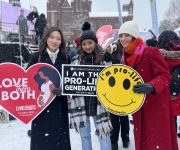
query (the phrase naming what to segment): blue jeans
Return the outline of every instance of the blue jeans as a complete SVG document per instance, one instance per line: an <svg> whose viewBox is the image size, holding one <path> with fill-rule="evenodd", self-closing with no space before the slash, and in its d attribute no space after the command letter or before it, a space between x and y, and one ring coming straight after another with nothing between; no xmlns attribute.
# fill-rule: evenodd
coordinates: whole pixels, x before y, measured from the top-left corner
<svg viewBox="0 0 180 150"><path fill-rule="evenodd" d="M86 127L82 128L80 128L80 132L82 147L83 150L92 150L91 133L90 135L91 130L90 125L90 117L86 117ZM101 139L99 137L100 146L101 150L111 150L111 143L109 135L108 137ZM94 124L96 128L96 116L93 116Z"/></svg>

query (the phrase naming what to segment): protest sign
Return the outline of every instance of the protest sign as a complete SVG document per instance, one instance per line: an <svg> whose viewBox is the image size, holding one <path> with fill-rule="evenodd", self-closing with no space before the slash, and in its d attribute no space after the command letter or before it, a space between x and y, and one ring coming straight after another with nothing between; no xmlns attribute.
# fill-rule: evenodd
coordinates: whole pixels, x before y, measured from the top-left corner
<svg viewBox="0 0 180 150"><path fill-rule="evenodd" d="M0 63L0 68L1 72L3 72L0 77L0 105L7 111L16 118L20 120L26 124L30 122L31 121L43 111L52 101L55 97L52 93L51 90L60 86L61 78L59 73L57 69L54 67L48 64L43 63L39 63L34 65L30 67L25 71L22 67L12 63L2 63L1 65Z"/></svg>
<svg viewBox="0 0 180 150"><path fill-rule="evenodd" d="M110 25L105 25L101 27L97 30L96 35L97 39L98 37L98 43L103 49L105 48L112 43L118 40L119 36L118 35L118 29L112 29L112 26Z"/></svg>
<svg viewBox="0 0 180 150"><path fill-rule="evenodd" d="M96 87L95 89L96 82L100 72L106 67L104 66L96 65L92 66L84 65L67 65L63 64L62 67L62 95L73 95L92 96L96 96Z"/></svg>
<svg viewBox="0 0 180 150"><path fill-rule="evenodd" d="M114 114L119 115L126 115L131 114L135 112L140 109L144 102L146 95L144 94L140 94L134 93L133 88L133 86L139 84L144 83L144 82L140 75L132 68L128 66L124 65L113 65L104 69L99 75L96 86L97 95L102 105L109 111Z"/></svg>

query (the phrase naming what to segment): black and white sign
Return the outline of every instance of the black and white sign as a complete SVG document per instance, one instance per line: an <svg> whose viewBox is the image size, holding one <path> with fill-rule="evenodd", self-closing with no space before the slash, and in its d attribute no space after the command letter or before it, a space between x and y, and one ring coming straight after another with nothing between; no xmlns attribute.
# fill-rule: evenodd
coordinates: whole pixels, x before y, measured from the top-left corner
<svg viewBox="0 0 180 150"><path fill-rule="evenodd" d="M99 73L107 66L93 65L95 66L81 65L67 65L63 64L62 67L62 95L70 95L89 96L96 96L96 90L95 88L97 79L99 75Z"/></svg>

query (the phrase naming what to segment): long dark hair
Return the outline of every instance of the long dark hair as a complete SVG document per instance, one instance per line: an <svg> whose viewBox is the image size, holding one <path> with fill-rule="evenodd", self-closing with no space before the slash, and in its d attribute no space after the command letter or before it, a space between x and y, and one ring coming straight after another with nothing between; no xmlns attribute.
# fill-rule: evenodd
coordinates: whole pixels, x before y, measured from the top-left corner
<svg viewBox="0 0 180 150"><path fill-rule="evenodd" d="M56 31L60 33L61 37L61 44L59 48L59 50L63 58L67 58L67 52L65 48L66 44L65 43L64 37L61 30L59 28L55 27L52 27L48 29L42 38L40 42L39 49L40 54L44 53L46 51L47 45L47 40L50 36L52 33L52 32Z"/></svg>
<svg viewBox="0 0 180 150"><path fill-rule="evenodd" d="M117 45L117 49L116 50L118 55L117 56L118 59L120 60L122 56L123 52L123 47L120 42L120 41L119 39L116 43Z"/></svg>
<svg viewBox="0 0 180 150"><path fill-rule="evenodd" d="M94 63L92 64L96 65L100 65L103 59L103 54L101 53L103 53L99 46L96 44L95 43L95 48L92 54L94 55L92 56L96 59L94 59ZM88 55L83 49L81 44L80 51L81 64L86 65L88 64L89 60L88 61L89 57L89 53Z"/></svg>
<svg viewBox="0 0 180 150"><path fill-rule="evenodd" d="M60 81L60 78L58 73L55 69L45 66L44 66L38 69L38 73L34 76L34 80L38 83L38 89L41 90L41 86L45 81L45 79L43 79L40 77L39 72L42 72L44 76L48 77L55 86L57 89L60 85L59 81L58 83L57 81L58 77Z"/></svg>
<svg viewBox="0 0 180 150"><path fill-rule="evenodd" d="M180 40L180 39L176 33L174 31L170 30L166 30L164 31L159 35L157 45L156 43L156 47L161 48L167 48L165 49L170 50L171 48L171 46L170 41L173 40Z"/></svg>

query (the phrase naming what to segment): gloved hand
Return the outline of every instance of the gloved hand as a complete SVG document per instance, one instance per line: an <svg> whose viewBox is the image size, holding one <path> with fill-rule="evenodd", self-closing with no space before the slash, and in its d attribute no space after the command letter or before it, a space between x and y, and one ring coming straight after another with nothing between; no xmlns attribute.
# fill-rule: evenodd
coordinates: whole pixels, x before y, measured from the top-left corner
<svg viewBox="0 0 180 150"><path fill-rule="evenodd" d="M133 89L134 93L143 94L147 94L151 92L155 92L154 88L151 84L147 83L141 83L143 84L138 84L134 86L133 85Z"/></svg>
<svg viewBox="0 0 180 150"><path fill-rule="evenodd" d="M107 52L105 53L103 53L103 58L104 56L103 60L107 62L113 61L112 60L112 54Z"/></svg>
<svg viewBox="0 0 180 150"><path fill-rule="evenodd" d="M56 88L53 90L52 91L53 94L56 95L61 96L62 91L61 86L60 88Z"/></svg>

